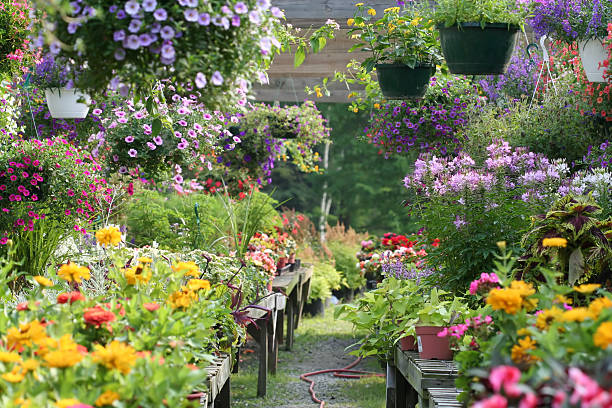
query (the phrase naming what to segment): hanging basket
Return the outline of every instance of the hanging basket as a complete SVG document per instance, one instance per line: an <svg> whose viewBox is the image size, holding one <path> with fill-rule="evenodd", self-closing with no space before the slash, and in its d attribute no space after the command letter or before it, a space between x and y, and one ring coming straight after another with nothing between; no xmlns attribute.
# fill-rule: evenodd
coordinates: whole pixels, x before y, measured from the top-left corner
<svg viewBox="0 0 612 408"><path fill-rule="evenodd" d="M579 42L579 52L586 75L589 82L605 82L604 76L605 68L602 63L608 59L608 55L602 41L596 38L585 41Z"/></svg>
<svg viewBox="0 0 612 408"><path fill-rule="evenodd" d="M57 88L53 89L46 89L45 92L47 103L50 113L53 118L78 119L82 119L86 117L89 110L89 105L91 100L88 94L83 93L79 90L62 88Z"/></svg>
<svg viewBox="0 0 612 408"><path fill-rule="evenodd" d="M501 23L487 24L483 29L479 23L463 23L457 26L446 27L437 25L439 31L442 51L451 74L480 75L497 75L505 73L516 44L519 28Z"/></svg>
<svg viewBox="0 0 612 408"><path fill-rule="evenodd" d="M388 99L406 99L423 97L427 89L431 77L435 71L435 67L428 65L418 66L411 68L404 64L376 64L379 85L384 96Z"/></svg>

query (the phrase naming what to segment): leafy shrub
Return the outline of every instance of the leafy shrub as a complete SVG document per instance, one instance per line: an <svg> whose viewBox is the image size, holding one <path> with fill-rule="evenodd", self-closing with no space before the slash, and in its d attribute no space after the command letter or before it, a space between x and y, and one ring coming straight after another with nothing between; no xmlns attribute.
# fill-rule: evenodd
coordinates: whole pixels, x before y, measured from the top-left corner
<svg viewBox="0 0 612 408"><path fill-rule="evenodd" d="M309 301L318 300L324 300L332 296L331 290L336 290L340 288L342 278L340 273L331 264L324 262L314 263L314 270L312 279L311 290L309 298Z"/></svg>
<svg viewBox="0 0 612 408"><path fill-rule="evenodd" d="M365 279L362 275L361 271L357 264L355 256L360 247L356 246L347 246L346 244L336 241L332 241L327 244L333 255L336 269L341 273L343 281L348 288L353 289L357 289L365 285Z"/></svg>

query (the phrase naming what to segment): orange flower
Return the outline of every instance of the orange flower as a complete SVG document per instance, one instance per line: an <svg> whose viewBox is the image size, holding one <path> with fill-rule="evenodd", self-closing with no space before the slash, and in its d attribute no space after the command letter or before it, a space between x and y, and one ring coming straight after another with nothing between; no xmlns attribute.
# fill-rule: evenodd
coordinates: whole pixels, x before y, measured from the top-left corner
<svg viewBox="0 0 612 408"><path fill-rule="evenodd" d="M86 308L83 316L86 323L96 327L100 327L103 323L110 327L109 323L115 320L116 318L115 314L99 305L95 306L94 308Z"/></svg>
<svg viewBox="0 0 612 408"><path fill-rule="evenodd" d="M160 307L161 306L157 303L153 302L154 303L144 303L143 306L145 309L151 312L152 312L159 309Z"/></svg>
<svg viewBox="0 0 612 408"><path fill-rule="evenodd" d="M84 301L85 299L84 295L81 292L77 291L71 291L73 292L66 293L62 293L57 296L57 303L60 304L64 304L68 302L71 304L77 301Z"/></svg>

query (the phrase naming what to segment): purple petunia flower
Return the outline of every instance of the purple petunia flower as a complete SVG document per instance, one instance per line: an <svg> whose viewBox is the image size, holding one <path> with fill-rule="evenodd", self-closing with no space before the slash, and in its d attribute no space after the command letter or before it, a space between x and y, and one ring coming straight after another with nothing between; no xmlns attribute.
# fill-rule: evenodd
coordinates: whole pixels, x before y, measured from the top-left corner
<svg viewBox="0 0 612 408"><path fill-rule="evenodd" d="M213 85L219 86L223 84L224 80L223 76L222 75L219 71L215 71L212 76L211 79L211 83L212 81Z"/></svg>
<svg viewBox="0 0 612 408"><path fill-rule="evenodd" d="M184 12L184 17L186 21L191 22L197 22L199 18L199 14L197 10L195 9L186 9Z"/></svg>
<svg viewBox="0 0 612 408"><path fill-rule="evenodd" d="M164 21L167 19L168 15L166 10L162 8L158 9L153 13L155 20L160 21Z"/></svg>
<svg viewBox="0 0 612 408"><path fill-rule="evenodd" d="M117 11L118 7L115 5L111 5L108 10L110 13L114 13Z"/></svg>
<svg viewBox="0 0 612 408"><path fill-rule="evenodd" d="M130 135L130 136L125 137L125 139L124 139L126 143L132 143L135 139L134 137Z"/></svg>
<svg viewBox="0 0 612 408"><path fill-rule="evenodd" d="M163 140L162 137L158 136L156 136L153 140L155 144L161 146L163 144Z"/></svg>
<svg viewBox="0 0 612 408"><path fill-rule="evenodd" d="M128 27L128 30L133 33L137 33L140 29L142 25L142 21L137 19L132 19Z"/></svg>
<svg viewBox="0 0 612 408"><path fill-rule="evenodd" d="M143 0L142 6L143 10L147 12L151 12L154 11L157 5L157 1L155 0Z"/></svg>
<svg viewBox="0 0 612 408"><path fill-rule="evenodd" d="M146 143L150 150L155 150L157 147L154 143L148 142Z"/></svg>
<svg viewBox="0 0 612 408"><path fill-rule="evenodd" d="M200 89L205 87L207 84L207 80L205 76L202 72L198 72L196 75L195 81L196 87Z"/></svg>
<svg viewBox="0 0 612 408"><path fill-rule="evenodd" d="M256 25L260 25L261 23L261 17L260 13L256 10L254 10L249 13L249 19L251 22L252 23Z"/></svg>
<svg viewBox="0 0 612 408"><path fill-rule="evenodd" d="M139 11L140 9L140 5L137 1L133 0L129 0L125 5L124 8L126 13L132 16L136 15Z"/></svg>
<svg viewBox="0 0 612 408"><path fill-rule="evenodd" d="M78 28L80 24L71 22L71 23L68 24L67 28L67 32L70 34L74 34Z"/></svg>
<svg viewBox="0 0 612 408"><path fill-rule="evenodd" d="M174 47L171 44L167 44L161 47L161 54L162 58L169 59L173 59L175 56L175 51Z"/></svg>
<svg viewBox="0 0 612 408"><path fill-rule="evenodd" d="M126 12L122 9L117 12L116 17L117 19L121 20L125 18L126 18Z"/></svg>
<svg viewBox="0 0 612 408"><path fill-rule="evenodd" d="M244 2L240 1L235 4L234 9L237 14L245 14L248 12L248 8L245 4Z"/></svg>
<svg viewBox="0 0 612 408"><path fill-rule="evenodd" d="M209 14L207 13L202 13L199 15L198 22L199 24L203 26L208 26L210 23L211 19Z"/></svg>
<svg viewBox="0 0 612 408"><path fill-rule="evenodd" d="M231 22L232 26L237 27L239 27L241 23L241 20L239 16L238 15L234 15L232 18Z"/></svg>
<svg viewBox="0 0 612 408"><path fill-rule="evenodd" d="M277 18L282 18L285 16L283 11L277 7L272 7L271 10L270 9L272 15Z"/></svg>
<svg viewBox="0 0 612 408"><path fill-rule="evenodd" d="M175 32L173 28L169 26L165 25L167 26L163 26L160 31L160 37L165 40L171 40L173 37L174 39Z"/></svg>
<svg viewBox="0 0 612 408"><path fill-rule="evenodd" d="M119 31L115 31L113 35L113 40L116 42L123 41L125 38L125 31L123 30L117 30Z"/></svg>
<svg viewBox="0 0 612 408"><path fill-rule="evenodd" d="M117 61L121 61L125 59L126 55L126 51L122 48L119 48L115 50L114 57Z"/></svg>
<svg viewBox="0 0 612 408"><path fill-rule="evenodd" d="M138 153L137 150L133 149L131 149L128 151L128 155L133 158L137 157Z"/></svg>
<svg viewBox="0 0 612 408"><path fill-rule="evenodd" d="M139 36L140 44L143 47L147 47L153 43L154 43L156 38L155 37L150 35L151 34L144 33Z"/></svg>
<svg viewBox="0 0 612 408"><path fill-rule="evenodd" d="M183 183L184 179L183 178L180 174L176 174L173 178L174 181L178 184L179 184Z"/></svg>
<svg viewBox="0 0 612 408"><path fill-rule="evenodd" d="M130 35L125 39L124 43L124 47L128 49L137 50L140 46L140 40L138 36L136 35Z"/></svg>
<svg viewBox="0 0 612 408"><path fill-rule="evenodd" d="M270 0L257 0L257 5L263 10L267 10L270 8L271 4L270 5Z"/></svg>

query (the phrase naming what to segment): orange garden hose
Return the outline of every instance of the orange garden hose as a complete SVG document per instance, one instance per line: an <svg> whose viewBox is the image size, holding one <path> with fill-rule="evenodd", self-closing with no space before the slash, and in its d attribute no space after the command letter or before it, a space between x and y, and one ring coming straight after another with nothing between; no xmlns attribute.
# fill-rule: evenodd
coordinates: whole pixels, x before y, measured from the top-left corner
<svg viewBox="0 0 612 408"><path fill-rule="evenodd" d="M351 369L361 362L362 358L361 356L355 361L344 368L336 369L329 369L311 372L300 375L301 380L310 383L309 392L313 401L314 402L320 404L319 407L322 408L325 406L325 402L317 398L314 389L315 381L307 377L328 373L334 373L334 377L358 379L365 377L384 377L384 374L370 372L357 370L353 370Z"/></svg>

